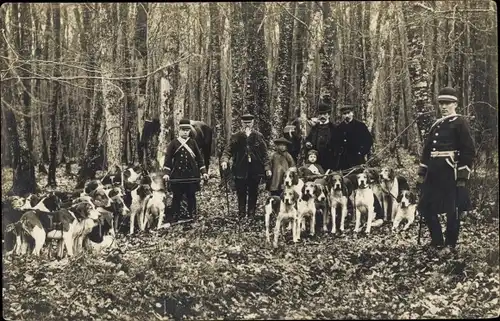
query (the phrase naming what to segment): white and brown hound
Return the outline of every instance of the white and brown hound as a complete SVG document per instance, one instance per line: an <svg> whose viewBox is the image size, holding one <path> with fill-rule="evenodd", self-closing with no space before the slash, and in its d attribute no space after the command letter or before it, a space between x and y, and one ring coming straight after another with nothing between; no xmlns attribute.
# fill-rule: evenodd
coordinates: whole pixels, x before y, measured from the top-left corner
<svg viewBox="0 0 500 321"><path fill-rule="evenodd" d="M160 229L164 219L166 204L167 200L166 189L163 178L161 173L153 173L150 175L152 180L151 187L152 193L146 196L143 203L144 207L139 213L138 219L139 223L139 229L143 231L152 224L154 218L157 223L156 229Z"/></svg>
<svg viewBox="0 0 500 321"><path fill-rule="evenodd" d="M399 187L398 180L395 174L394 169L387 167L382 167L379 174L379 186L380 190L376 192L378 198L381 203L383 212L384 220L385 221L389 220L393 221L396 213L397 208L396 199L399 193Z"/></svg>
<svg viewBox="0 0 500 321"><path fill-rule="evenodd" d="M281 196L282 197L272 196L266 200L265 211L266 237L269 243L270 239L269 231L270 219L271 213L276 213L277 215L274 233L274 239L273 246L278 247L278 240L281 230L281 225L283 221L292 221L292 234L294 243L298 240L298 234L301 232L296 228L298 227L297 223L298 215L296 205L299 196L293 188L285 188Z"/></svg>
<svg viewBox="0 0 500 321"><path fill-rule="evenodd" d="M147 197L152 193L150 185L146 184L141 184L131 191L131 195L132 201L130 208L130 224L129 235L132 235L134 233L135 221L136 216L138 216L138 221L139 228L141 224L139 218L142 218L142 213L145 208L145 204L148 199Z"/></svg>
<svg viewBox="0 0 500 321"><path fill-rule="evenodd" d="M345 226L345 221L347 214L347 207L349 199L353 192L353 186L350 180L341 176L340 174L335 174L328 177L328 185L330 189L329 196L329 201L331 208L331 218L332 224L331 233L336 234L337 210L340 209L341 218L340 227L340 231L344 232ZM327 218L325 215L323 226L323 230L327 233Z"/></svg>
<svg viewBox="0 0 500 321"><path fill-rule="evenodd" d="M375 196L373 191L371 188L371 184L370 173L366 170L356 175L354 180L352 180L355 186L355 189L353 193L353 200L355 215L355 225L354 232L356 233L360 232L361 228L361 215L365 213L367 214L367 220L365 234L370 234L372 226L377 226L381 225L383 221L381 220L374 222L375 218L375 208L374 210Z"/></svg>
<svg viewBox="0 0 500 321"><path fill-rule="evenodd" d="M299 175L298 171L296 167L291 167L285 172L284 177L283 185L284 183L284 188L293 188L294 190L299 196L300 197L302 193L302 189L304 185L304 181L299 177Z"/></svg>
<svg viewBox="0 0 500 321"><path fill-rule="evenodd" d="M311 236L315 235L316 217L316 199L320 194L320 190L313 181L309 181L304 184L301 195L297 202L297 209L298 215L296 225L297 223L298 239L300 239L300 233L303 227L305 229L305 218L310 218L310 234Z"/></svg>
<svg viewBox="0 0 500 321"><path fill-rule="evenodd" d="M16 241L15 254L26 254L28 248L27 235L29 235L35 240L35 245L32 253L38 256L47 238L59 240L59 257L62 257L63 247L66 247L68 256L72 256L75 250L77 251L80 244L80 238L84 238L90 231L96 223L99 218L99 213L91 203L82 203L82 205L78 205L73 208L75 213L67 209L62 209L49 213L36 210L30 210L22 215L19 221L15 225ZM77 215L82 217L81 221L77 220Z"/></svg>
<svg viewBox="0 0 500 321"><path fill-rule="evenodd" d="M394 231L398 228L400 223L403 219L408 220L406 224L403 228L403 230L407 230L412 223L414 223L417 204L416 197L414 193L409 190L401 190L398 196L397 200L398 202L395 217L393 221L392 231Z"/></svg>

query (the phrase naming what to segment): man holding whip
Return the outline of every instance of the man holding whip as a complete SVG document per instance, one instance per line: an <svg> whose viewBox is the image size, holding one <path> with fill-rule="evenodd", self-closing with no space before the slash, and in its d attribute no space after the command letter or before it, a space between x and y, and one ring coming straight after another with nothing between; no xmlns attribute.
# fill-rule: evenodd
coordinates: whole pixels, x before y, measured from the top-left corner
<svg viewBox="0 0 500 321"><path fill-rule="evenodd" d="M468 192L465 185L470 176L472 162L475 155L475 148L469 125L465 117L455 113L458 102L456 91L450 87L446 87L439 92L438 99L439 107L442 117L432 125L425 142L418 172L417 187L421 188L421 198L418 206L418 210L424 218L429 229L432 240L430 244L430 248L440 250L440 254L445 255L455 251L455 247L458 239L460 222L459 213L472 208ZM440 223L438 217L438 213L446 213L447 217L446 232L444 242Z"/></svg>

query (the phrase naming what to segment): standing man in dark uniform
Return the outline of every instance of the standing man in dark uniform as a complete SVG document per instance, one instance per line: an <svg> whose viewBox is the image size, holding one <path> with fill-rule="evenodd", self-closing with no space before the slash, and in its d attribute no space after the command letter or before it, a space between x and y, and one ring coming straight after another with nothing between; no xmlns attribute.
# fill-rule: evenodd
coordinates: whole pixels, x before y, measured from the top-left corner
<svg viewBox="0 0 500 321"><path fill-rule="evenodd" d="M162 178L166 181L172 180L170 186L173 195L172 204L172 216L180 216L180 206L183 194L187 196L187 204L189 216L194 219L196 212L196 198L195 193L200 190L200 172L204 179L208 181L208 175L201 152L195 140L189 137L190 131L193 129L188 119L182 119L179 123L179 136L170 142L167 147L164 165L165 174Z"/></svg>
<svg viewBox="0 0 500 321"><path fill-rule="evenodd" d="M267 146L261 133L253 129L254 121L254 116L250 114L246 114L241 117L243 130L232 135L222 154L221 161L221 167L224 172L227 168L228 158L233 158L232 170L235 180L235 184L238 200L239 215L244 216L247 214L254 219L257 200L258 186L261 179L264 175L268 178L271 177L270 163L267 151ZM247 207L247 194L248 196L248 211L246 211Z"/></svg>
<svg viewBox="0 0 500 321"><path fill-rule="evenodd" d="M307 151L313 149L318 151L318 158L317 162L325 171L329 169L334 169L333 157L334 155L333 143L336 131L336 127L330 120L331 106L323 102L319 104L318 109L319 114L318 117L319 122L314 125L306 139L306 145Z"/></svg>
<svg viewBox="0 0 500 321"><path fill-rule="evenodd" d="M373 138L366 125L362 122L354 118L353 107L352 105L346 105L340 108L343 120L337 127L334 144L336 153L334 170L344 170L365 163L365 156L369 153L373 143Z"/></svg>
<svg viewBox="0 0 500 321"><path fill-rule="evenodd" d="M475 155L475 147L467 120L461 115L455 113L458 102L456 91L449 86L439 91L438 100L442 118L438 119L431 127L424 145L418 175L417 183L420 187L422 193L418 208L425 219L430 232L431 238L430 248L441 250L441 254L448 254L455 251L455 247L458 239L460 222L459 217L460 212L471 209L470 197L464 183L469 179L473 159ZM441 226L438 217L438 213L447 213L446 237L444 244Z"/></svg>

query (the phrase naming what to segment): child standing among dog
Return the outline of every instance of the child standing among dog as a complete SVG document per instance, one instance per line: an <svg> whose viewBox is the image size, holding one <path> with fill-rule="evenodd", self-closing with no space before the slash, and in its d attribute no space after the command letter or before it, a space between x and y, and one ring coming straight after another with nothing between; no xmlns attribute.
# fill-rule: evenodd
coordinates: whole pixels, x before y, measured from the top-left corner
<svg viewBox="0 0 500 321"><path fill-rule="evenodd" d="M318 157L318 153L316 150L312 149L308 151L308 156L307 161L304 166L310 170L313 174L317 175L324 174L325 172L321 165L317 163L316 164Z"/></svg>
<svg viewBox="0 0 500 321"><path fill-rule="evenodd" d="M170 182L170 188L173 194L172 205L172 216L180 215L180 206L183 194L187 196L187 204L189 216L194 219L196 214L196 198L195 193L200 190L200 172L204 180L208 180L208 175L201 152L195 140L189 138L189 134L192 129L189 119L182 119L179 123L179 136L170 142L167 148L164 166L165 174L163 177L164 181L175 180Z"/></svg>
<svg viewBox="0 0 500 321"><path fill-rule="evenodd" d="M270 193L270 196L280 196L283 190L283 178L285 173L290 167L294 167L295 163L291 155L287 150L288 146L291 142L284 138L285 137L280 137L274 141L276 148L276 152L272 154L271 161L271 169L272 175L267 187Z"/></svg>

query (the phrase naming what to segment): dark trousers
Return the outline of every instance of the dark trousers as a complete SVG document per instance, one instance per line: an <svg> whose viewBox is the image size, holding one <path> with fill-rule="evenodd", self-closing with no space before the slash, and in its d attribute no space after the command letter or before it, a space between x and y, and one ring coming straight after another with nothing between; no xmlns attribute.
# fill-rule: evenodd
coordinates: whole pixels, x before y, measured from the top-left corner
<svg viewBox="0 0 500 321"><path fill-rule="evenodd" d="M195 196L196 191L191 184L171 184L171 190L173 195L172 202L172 215L177 218L180 217L181 203L184 194L187 198L187 207L188 215L192 218L194 218L196 214L196 194Z"/></svg>
<svg viewBox="0 0 500 321"><path fill-rule="evenodd" d="M446 226L446 230L445 234L446 238L444 242L443 241L442 229L437 214L427 215L425 216L426 222L430 232L431 238L431 246L442 246L443 244L446 246L455 247L459 236L460 220L456 212L447 212Z"/></svg>
<svg viewBox="0 0 500 321"><path fill-rule="evenodd" d="M238 201L238 207L239 215L245 215L246 212L250 215L254 215L256 207L257 200L258 186L260 179L259 177L250 177L246 179L235 179L235 185ZM248 197L248 211L246 211L247 207L247 195Z"/></svg>

